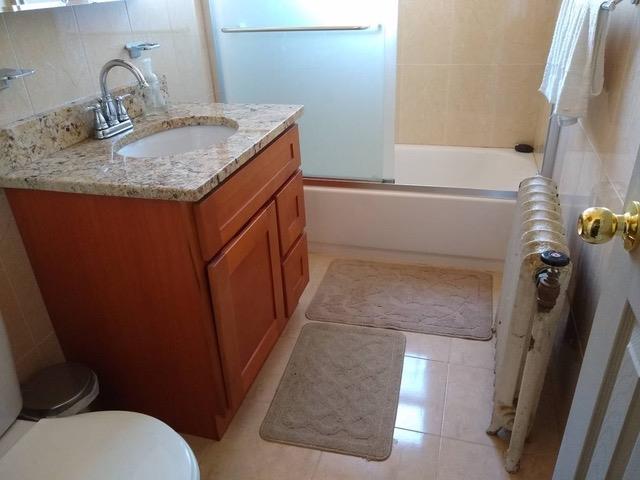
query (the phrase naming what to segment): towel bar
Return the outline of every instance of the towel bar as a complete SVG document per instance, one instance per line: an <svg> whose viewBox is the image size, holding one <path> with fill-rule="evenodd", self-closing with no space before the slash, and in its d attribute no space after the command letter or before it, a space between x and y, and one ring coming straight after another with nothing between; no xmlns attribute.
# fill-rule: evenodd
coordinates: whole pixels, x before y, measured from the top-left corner
<svg viewBox="0 0 640 480"><path fill-rule="evenodd" d="M226 33L238 33L285 32L306 32L329 31L351 31L366 30L370 29L373 25L327 25L325 26L289 26L267 27L225 27L221 28L221 32Z"/></svg>

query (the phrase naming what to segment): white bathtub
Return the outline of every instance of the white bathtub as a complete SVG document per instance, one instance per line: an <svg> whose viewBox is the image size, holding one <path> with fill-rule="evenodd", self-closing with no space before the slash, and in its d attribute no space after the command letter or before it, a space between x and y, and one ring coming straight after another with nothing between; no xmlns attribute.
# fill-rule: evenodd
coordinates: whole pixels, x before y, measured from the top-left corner
<svg viewBox="0 0 640 480"><path fill-rule="evenodd" d="M305 200L307 215L307 229L312 251L334 252L338 249L350 248L373 249L390 253L386 257L391 259L412 254L418 262L425 256L425 263L433 263L429 256L443 256L470 259L458 266L482 266L477 260L488 262L491 268L504 260L516 203L514 199L486 198L460 195L391 190L382 188L378 189L341 188L306 185L305 190Z"/></svg>
<svg viewBox="0 0 640 480"><path fill-rule="evenodd" d="M537 167L533 154L519 153L512 149L412 145L396 144L395 149L395 184L482 189L487 190L517 191L519 182L524 178L537 174Z"/></svg>
<svg viewBox="0 0 640 480"><path fill-rule="evenodd" d="M366 249L386 258L401 257L433 263L434 258L458 259L454 264L465 266L499 265L504 259L516 204L515 198L520 180L538 173L533 154L523 154L507 149L396 145L396 185L370 184L360 188L317 185L305 185L305 196L308 224L308 234L312 250L329 252L341 249ZM411 185L416 187L406 187L398 184Z"/></svg>

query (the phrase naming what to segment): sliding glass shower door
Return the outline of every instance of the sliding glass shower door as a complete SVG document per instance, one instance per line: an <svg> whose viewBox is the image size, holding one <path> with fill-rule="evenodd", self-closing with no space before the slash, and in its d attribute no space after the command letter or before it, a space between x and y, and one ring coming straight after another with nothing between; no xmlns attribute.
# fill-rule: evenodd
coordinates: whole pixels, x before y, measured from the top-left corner
<svg viewBox="0 0 640 480"><path fill-rule="evenodd" d="M223 103L283 103L304 105L305 112L300 124L303 167L306 176L373 180L392 178L393 128L395 86L395 45L397 0L214 0L210 2L216 53L218 81Z"/></svg>

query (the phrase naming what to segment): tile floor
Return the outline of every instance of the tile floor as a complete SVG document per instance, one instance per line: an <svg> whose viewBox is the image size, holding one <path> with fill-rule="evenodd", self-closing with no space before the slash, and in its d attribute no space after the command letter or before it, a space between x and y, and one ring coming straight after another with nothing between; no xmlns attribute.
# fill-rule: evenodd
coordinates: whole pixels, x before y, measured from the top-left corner
<svg viewBox="0 0 640 480"><path fill-rule="evenodd" d="M217 442L191 436L185 436L198 458L202 480L379 480L495 480L511 478L543 480L551 477L561 438L558 420L550 394L543 395L537 421L526 449L519 474L509 476L503 468L503 459L506 443L503 439L487 436L484 431L490 419L493 385L493 342L483 342L411 333L406 333L407 344L392 456L384 462L369 462L360 458L266 442L259 437L258 430L266 413L301 327L307 322L304 313L333 257L312 254L309 284L294 315L259 375L222 441ZM498 274L494 279L494 297L498 292L500 279Z"/></svg>

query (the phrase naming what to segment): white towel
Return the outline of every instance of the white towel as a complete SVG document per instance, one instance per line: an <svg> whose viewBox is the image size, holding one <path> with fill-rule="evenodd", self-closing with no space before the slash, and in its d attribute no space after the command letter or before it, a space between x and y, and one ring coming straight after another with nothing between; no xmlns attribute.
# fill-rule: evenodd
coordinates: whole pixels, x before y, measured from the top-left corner
<svg viewBox="0 0 640 480"><path fill-rule="evenodd" d="M562 123L575 123L575 119L585 116L590 97L600 95L604 81L604 52L609 23L609 11L600 8L604 0L563 0L555 30L540 90L555 107L554 113L559 115Z"/></svg>

